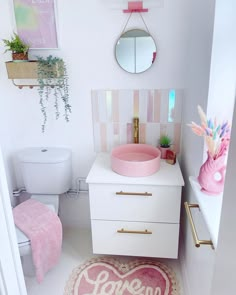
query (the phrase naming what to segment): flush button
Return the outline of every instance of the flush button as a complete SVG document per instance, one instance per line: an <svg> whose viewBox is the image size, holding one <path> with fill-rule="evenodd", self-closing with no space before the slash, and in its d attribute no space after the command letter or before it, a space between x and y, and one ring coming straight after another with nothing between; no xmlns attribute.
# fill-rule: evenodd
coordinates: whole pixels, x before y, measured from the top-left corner
<svg viewBox="0 0 236 295"><path fill-rule="evenodd" d="M42 149L41 152L47 152L47 149Z"/></svg>

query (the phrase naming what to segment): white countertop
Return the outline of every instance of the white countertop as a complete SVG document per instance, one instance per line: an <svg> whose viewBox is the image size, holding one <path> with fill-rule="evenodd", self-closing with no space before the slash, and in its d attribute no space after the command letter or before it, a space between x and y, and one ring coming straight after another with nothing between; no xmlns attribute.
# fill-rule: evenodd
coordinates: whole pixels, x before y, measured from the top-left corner
<svg viewBox="0 0 236 295"><path fill-rule="evenodd" d="M201 187L196 178L197 177L190 176L189 178L192 188L194 192L204 219L207 225L213 244L215 248L217 247L218 237L219 228L220 222L221 212L223 193L222 193L218 195L208 195L204 193L201 191Z"/></svg>
<svg viewBox="0 0 236 295"><path fill-rule="evenodd" d="M128 184L153 185L184 186L184 182L178 161L175 165L168 164L165 160L161 160L160 170L153 174L149 176L143 177L129 177L120 175L112 171L111 167L110 154L108 153L99 153L97 156L95 161L87 177L86 182L89 183L98 183L121 184Z"/></svg>

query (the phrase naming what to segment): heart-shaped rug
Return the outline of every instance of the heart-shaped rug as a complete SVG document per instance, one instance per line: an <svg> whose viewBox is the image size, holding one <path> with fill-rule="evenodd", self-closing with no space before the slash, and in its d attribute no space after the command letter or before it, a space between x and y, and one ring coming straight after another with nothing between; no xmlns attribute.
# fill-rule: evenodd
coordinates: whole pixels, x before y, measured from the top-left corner
<svg viewBox="0 0 236 295"><path fill-rule="evenodd" d="M154 260L144 259L138 259L124 263L122 263L114 258L106 257L98 257L100 258L95 258L88 261L82 265L74 269L66 285L64 295L180 295L179 290L179 286L174 273L170 268L163 264Z"/></svg>

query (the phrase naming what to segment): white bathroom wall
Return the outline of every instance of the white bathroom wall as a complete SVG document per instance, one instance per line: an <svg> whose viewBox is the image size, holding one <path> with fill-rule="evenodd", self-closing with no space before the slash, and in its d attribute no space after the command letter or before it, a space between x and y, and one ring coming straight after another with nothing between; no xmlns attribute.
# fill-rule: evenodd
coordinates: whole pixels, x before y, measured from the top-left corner
<svg viewBox="0 0 236 295"><path fill-rule="evenodd" d="M7 78L4 62L10 59L10 54L2 54L4 50L3 43L0 41L0 85L1 93L0 98L1 102L0 115L0 136L9 168L9 178L12 182L12 187L21 186L21 182L15 180L13 165L13 159L16 151L26 146L66 146L71 148L73 152L73 177L86 177L95 157L93 142L91 97L91 89L138 89L182 88L184 84L183 69L187 46L186 32L187 28L185 13L185 5L187 1L180 0L174 1L166 0L162 8L152 7L148 13L143 15L149 30L155 39L158 49L157 59L152 68L145 73L136 75L127 73L117 65L114 55L114 46L125 25L128 15L123 13L118 9L111 9L104 0L87 1L83 0L69 1L57 0L58 18L58 34L60 46L58 50L50 51L44 50L31 52L29 56L54 54L64 58L68 67L72 112L69 123L65 123L62 119L57 122L53 119L53 114L49 114L49 118L45 133L41 134L41 116L37 89L17 89ZM0 39L9 37L13 30L11 19L10 1L0 0L0 17L1 21L0 32ZM127 29L136 27L145 28L139 15L134 14L127 25Z"/></svg>
<svg viewBox="0 0 236 295"><path fill-rule="evenodd" d="M236 60L235 55L236 41L235 34L231 34L232 30L234 30L236 25L235 14L236 2L232 0L229 0L227 4L221 0L216 0L216 5L214 32L212 55L211 70L207 112L209 117L216 118L221 121L227 120L231 123L233 115L235 95L234 97L235 90L236 72Z"/></svg>

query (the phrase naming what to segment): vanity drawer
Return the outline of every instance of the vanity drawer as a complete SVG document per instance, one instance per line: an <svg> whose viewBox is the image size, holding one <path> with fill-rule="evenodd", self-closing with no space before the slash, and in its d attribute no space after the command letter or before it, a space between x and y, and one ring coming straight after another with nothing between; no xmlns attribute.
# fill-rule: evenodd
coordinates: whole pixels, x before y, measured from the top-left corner
<svg viewBox="0 0 236 295"><path fill-rule="evenodd" d="M134 222L112 221L96 220L92 220L92 230L93 252L97 254L112 254L117 255L140 256L149 257L172 258L178 258L178 252L179 230L179 224L150 223ZM122 228L125 232L117 232L118 230L122 231ZM133 233L129 233L125 231L130 231ZM148 233L145 232L146 229Z"/></svg>
<svg viewBox="0 0 236 295"><path fill-rule="evenodd" d="M117 220L151 222L156 222L179 223L181 196L181 186L156 186L134 185L112 185L92 184L89 186L90 206L91 219L106 220Z"/></svg>

